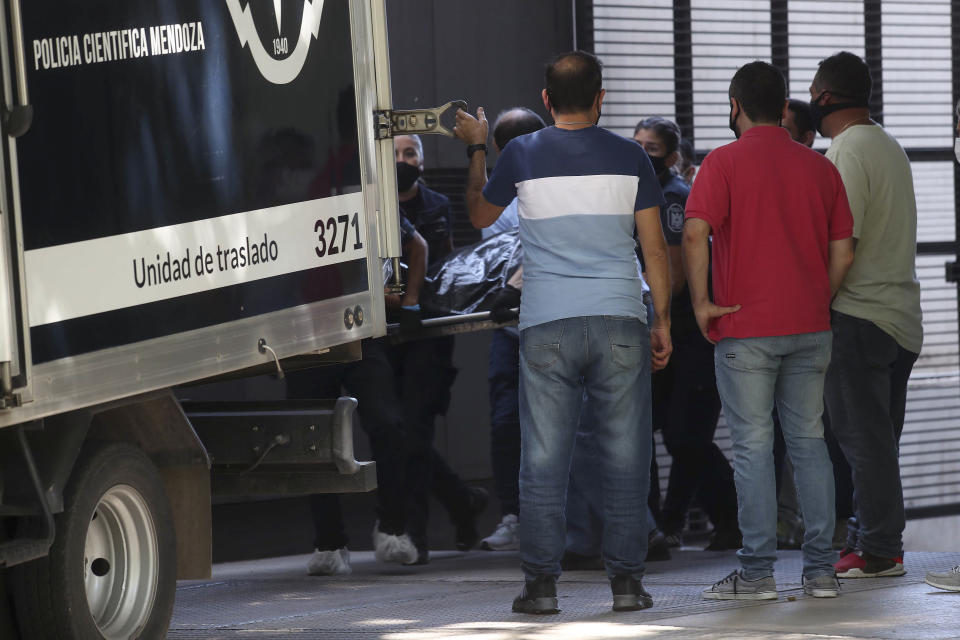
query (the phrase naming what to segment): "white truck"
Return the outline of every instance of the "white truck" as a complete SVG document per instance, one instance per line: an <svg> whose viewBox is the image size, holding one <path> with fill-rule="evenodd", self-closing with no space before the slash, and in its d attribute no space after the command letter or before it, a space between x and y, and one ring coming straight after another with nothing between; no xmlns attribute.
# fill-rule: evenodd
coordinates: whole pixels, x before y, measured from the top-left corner
<svg viewBox="0 0 960 640"><path fill-rule="evenodd" d="M180 385L359 357L359 340L386 333L381 262L400 255L392 133L446 133L437 110L398 112L391 108L384 0L6 0L0 13L0 62L4 103L0 154L0 578L0 638L163 638L170 621L176 580L209 576L211 556L210 495L370 490L376 485L372 465L353 460L350 398L326 405L183 407L170 389Z"/></svg>

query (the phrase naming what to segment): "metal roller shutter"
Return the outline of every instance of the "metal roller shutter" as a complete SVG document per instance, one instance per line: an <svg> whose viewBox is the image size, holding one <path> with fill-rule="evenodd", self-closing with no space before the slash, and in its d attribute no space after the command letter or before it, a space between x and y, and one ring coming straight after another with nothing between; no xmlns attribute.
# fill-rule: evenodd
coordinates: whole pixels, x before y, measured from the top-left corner
<svg viewBox="0 0 960 640"><path fill-rule="evenodd" d="M911 156L918 207L918 277L921 281L926 341L910 382L906 424L900 448L906 505L913 515L960 511L960 376L958 340L957 287L944 281L943 263L954 258L956 233L952 106L960 90L960 78L950 52L958 36L952 33L952 9L950 0L930 0L905 2L800 0L739 0L722 4L708 0L598 0L593 2L594 48L606 65L607 106L600 124L629 137L640 118L655 115L676 119L701 155L733 139L727 127L728 112L727 87L735 68L756 58L773 62L787 74L790 97L809 101L808 88L820 59L844 49L865 57L877 73L872 110ZM658 446L662 483L666 484L670 457ZM729 453L729 437L722 418L716 441ZM830 141L818 137L815 148L825 149Z"/></svg>

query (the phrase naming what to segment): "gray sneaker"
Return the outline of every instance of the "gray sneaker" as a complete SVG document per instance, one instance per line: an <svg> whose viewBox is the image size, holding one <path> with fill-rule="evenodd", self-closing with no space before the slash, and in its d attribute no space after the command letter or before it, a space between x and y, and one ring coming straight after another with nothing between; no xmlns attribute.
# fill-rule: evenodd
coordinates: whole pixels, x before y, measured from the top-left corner
<svg viewBox="0 0 960 640"><path fill-rule="evenodd" d="M710 588L703 591L703 598L707 599L728 600L762 600L778 598L775 581L772 575L754 580L746 580L739 571L734 571Z"/></svg>
<svg viewBox="0 0 960 640"><path fill-rule="evenodd" d="M930 585L942 589L952 591L960 591L960 564L945 572L927 572L925 582Z"/></svg>
<svg viewBox="0 0 960 640"><path fill-rule="evenodd" d="M811 578L803 577L802 581L804 593L816 598L831 598L839 596L839 582L834 574L825 574Z"/></svg>

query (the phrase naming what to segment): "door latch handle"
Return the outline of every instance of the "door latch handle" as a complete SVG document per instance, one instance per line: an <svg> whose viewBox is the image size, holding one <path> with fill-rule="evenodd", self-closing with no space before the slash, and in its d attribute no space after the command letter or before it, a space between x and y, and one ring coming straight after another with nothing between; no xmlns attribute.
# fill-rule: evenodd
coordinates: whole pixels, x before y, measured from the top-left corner
<svg viewBox="0 0 960 640"><path fill-rule="evenodd" d="M425 134L438 134L454 137L453 131L442 123L441 118L448 111L452 109L467 109L467 101L459 100L453 100L438 108L414 110L379 110L374 112L375 138L379 140L393 137L398 135Z"/></svg>

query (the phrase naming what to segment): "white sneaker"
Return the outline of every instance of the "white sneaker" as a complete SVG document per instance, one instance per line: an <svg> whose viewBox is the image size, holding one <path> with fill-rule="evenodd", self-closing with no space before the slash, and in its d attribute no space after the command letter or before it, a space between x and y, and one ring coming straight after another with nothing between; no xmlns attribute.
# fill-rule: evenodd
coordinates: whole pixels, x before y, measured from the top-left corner
<svg viewBox="0 0 960 640"><path fill-rule="evenodd" d="M411 564L417 562L418 554L415 545L407 534L398 535L391 535L381 532L375 524L373 539L376 559L381 562L405 564Z"/></svg>
<svg viewBox="0 0 960 640"><path fill-rule="evenodd" d="M958 565L948 571L942 572L927 572L925 582L930 585L942 589L952 591L960 591L960 565Z"/></svg>
<svg viewBox="0 0 960 640"><path fill-rule="evenodd" d="M519 527L518 516L514 514L507 514L503 518L493 533L481 541L481 548L485 550L493 550L497 551L506 550L515 550L519 549Z"/></svg>
<svg viewBox="0 0 960 640"><path fill-rule="evenodd" d="M321 551L315 550L308 562L308 575L316 576L321 575L347 575L353 573L350 564L348 548L344 547L336 550Z"/></svg>

